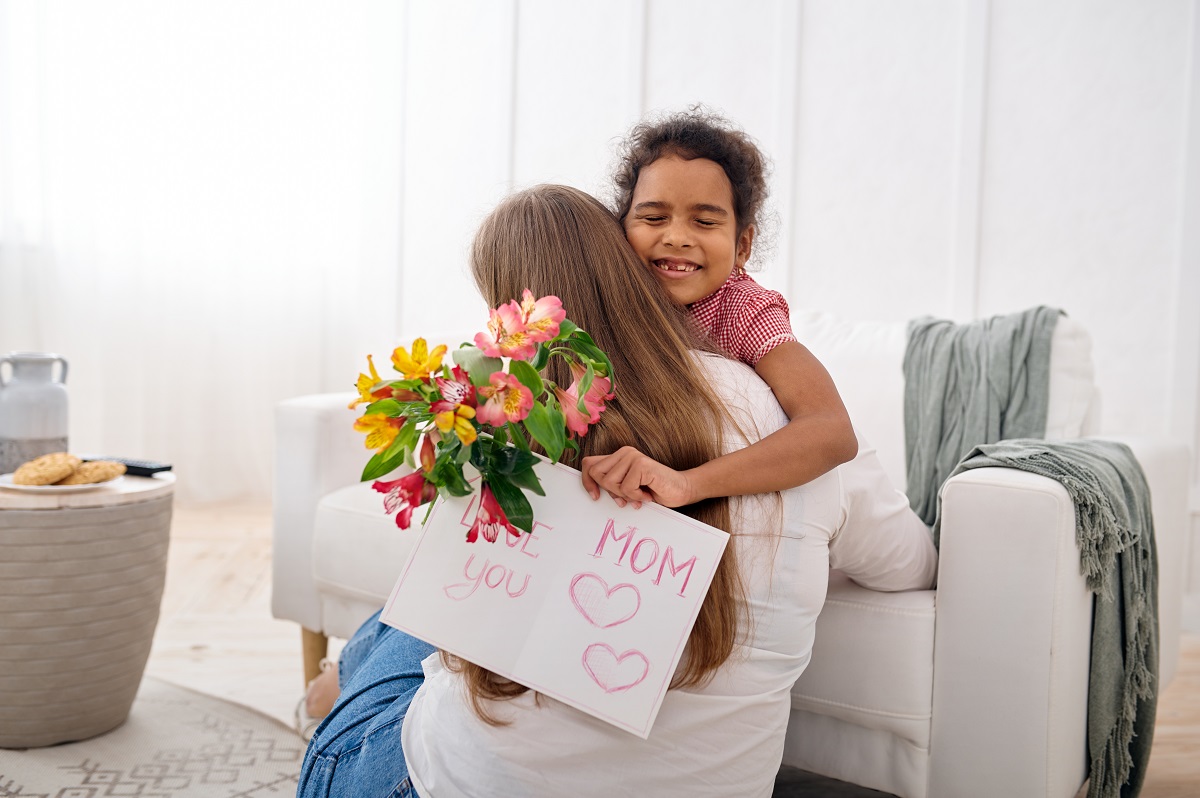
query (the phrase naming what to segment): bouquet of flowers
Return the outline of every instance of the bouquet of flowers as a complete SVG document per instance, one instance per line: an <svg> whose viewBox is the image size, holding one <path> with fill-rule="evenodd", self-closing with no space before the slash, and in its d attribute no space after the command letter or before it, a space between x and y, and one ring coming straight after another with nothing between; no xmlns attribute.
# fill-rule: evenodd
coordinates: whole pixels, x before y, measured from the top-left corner
<svg viewBox="0 0 1200 798"><path fill-rule="evenodd" d="M567 319L560 300L553 295L537 299L526 289L522 298L491 310L486 330L451 353L452 366L442 363L448 349L442 345L430 350L424 338L415 339L410 350L397 346L390 359L403 379L383 380L368 355L368 372L357 379L358 398L349 407L367 403L365 411L353 426L366 435L366 448L376 450L362 473L362 480L374 480L373 489L385 494L384 507L402 530L409 527L414 509L433 500L442 491L452 496L466 496L474 491L463 470L468 462L480 475L480 502L466 539L495 541L502 529L511 535L532 531L534 513L524 491L545 495L534 468L540 459L530 451L530 439L540 445L552 462L557 462L566 450L579 451L574 437L586 434L613 397L612 362L585 331ZM568 361L574 382L564 390L541 374L554 356ZM414 454L420 469L398 480L378 480L404 463L415 469Z"/></svg>

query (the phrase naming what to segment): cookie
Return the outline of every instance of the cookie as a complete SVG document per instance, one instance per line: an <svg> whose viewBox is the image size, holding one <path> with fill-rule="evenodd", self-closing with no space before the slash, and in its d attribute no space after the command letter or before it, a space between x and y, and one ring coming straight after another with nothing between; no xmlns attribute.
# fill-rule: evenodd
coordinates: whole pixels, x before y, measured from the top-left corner
<svg viewBox="0 0 1200 798"><path fill-rule="evenodd" d="M82 463L73 473L53 484L62 485L74 485L98 483L108 481L124 474L127 467L122 463L110 461L89 461Z"/></svg>
<svg viewBox="0 0 1200 798"><path fill-rule="evenodd" d="M13 483L17 485L41 486L53 484L73 474L82 462L79 457L63 452L59 452L41 456L18 467L13 476Z"/></svg>

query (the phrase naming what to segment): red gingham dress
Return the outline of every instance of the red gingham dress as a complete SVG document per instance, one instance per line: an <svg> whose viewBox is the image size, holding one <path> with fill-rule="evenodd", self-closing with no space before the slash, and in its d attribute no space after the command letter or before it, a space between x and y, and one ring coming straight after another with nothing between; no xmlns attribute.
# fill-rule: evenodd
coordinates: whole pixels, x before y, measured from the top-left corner
<svg viewBox="0 0 1200 798"><path fill-rule="evenodd" d="M781 294L760 286L747 273L735 271L715 292L688 306L689 312L700 328L722 349L739 360L753 366L764 356L781 343L798 341L792 332L788 304Z"/></svg>

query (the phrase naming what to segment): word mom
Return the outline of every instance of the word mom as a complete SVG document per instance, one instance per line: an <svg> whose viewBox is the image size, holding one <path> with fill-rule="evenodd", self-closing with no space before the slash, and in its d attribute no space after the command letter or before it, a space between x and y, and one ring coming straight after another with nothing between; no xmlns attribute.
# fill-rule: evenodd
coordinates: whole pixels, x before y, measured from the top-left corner
<svg viewBox="0 0 1200 798"><path fill-rule="evenodd" d="M657 571L652 580L653 585L660 585L666 572L673 579L684 573L678 593L680 597L684 596L697 559L695 554L677 566L675 550L668 544L664 549L657 540L646 535L635 542L634 533L638 531L636 527L630 526L621 534L616 533L614 520L610 518L607 522L592 557L603 558L606 545L611 541L616 544L623 542L615 561L617 565L624 565L628 555L628 566L635 574L643 574L658 565Z"/></svg>

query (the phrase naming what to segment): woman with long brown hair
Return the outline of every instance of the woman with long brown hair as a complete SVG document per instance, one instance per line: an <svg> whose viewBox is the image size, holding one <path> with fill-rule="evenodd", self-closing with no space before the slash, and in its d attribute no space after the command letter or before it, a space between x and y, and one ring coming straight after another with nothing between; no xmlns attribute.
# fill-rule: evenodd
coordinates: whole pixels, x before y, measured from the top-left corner
<svg viewBox="0 0 1200 798"><path fill-rule="evenodd" d="M815 622L827 590L830 540L847 532L847 509L856 504L837 469L800 487L773 494L709 499L679 510L731 533L731 539L650 735L644 740L449 655L431 656L433 648L371 618L345 647L340 665L341 695L307 752L298 795L508 796L643 795L664 796L768 796L781 759L792 685L810 660ZM471 266L480 292L491 307L520 297L523 290L554 295L613 361L617 390L599 424L580 441L583 457L632 446L672 468L687 469L758 440L788 423L770 389L749 367L713 351L632 251L613 215L591 196L566 186L540 186L509 197L483 222L472 247ZM861 523L853 528L868 547L892 534L885 523ZM933 545L913 539L906 546Z"/></svg>

